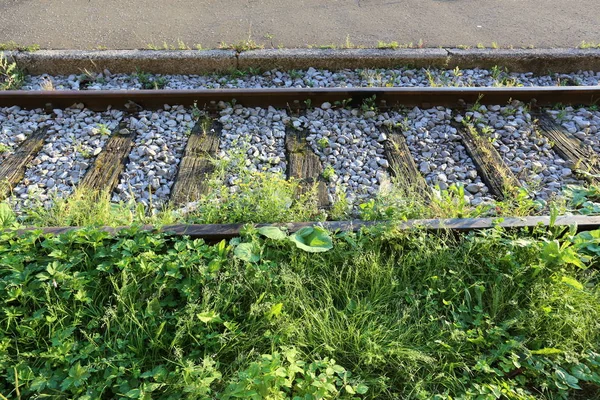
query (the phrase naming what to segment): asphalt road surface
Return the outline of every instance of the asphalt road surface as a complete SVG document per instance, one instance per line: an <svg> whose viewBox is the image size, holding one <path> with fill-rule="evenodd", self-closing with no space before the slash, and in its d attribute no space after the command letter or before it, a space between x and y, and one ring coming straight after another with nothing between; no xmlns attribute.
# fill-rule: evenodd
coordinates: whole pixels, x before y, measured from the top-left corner
<svg viewBox="0 0 600 400"><path fill-rule="evenodd" d="M163 1L137 0L0 0L0 44L12 41L25 45L35 44L52 49L95 49L101 47L112 49L147 48L150 43L161 47L164 42L171 46L180 41L193 48L199 43L205 48L215 48L222 42L233 43L251 39L268 47L306 47L310 45L345 45L348 39L354 45L373 47L380 41L417 44L421 40L424 47L455 46L462 45L475 46L479 43L490 47L494 41L499 46L548 48L555 47L575 47L583 41L600 43L600 1L596 0L295 0L171 0Z"/></svg>

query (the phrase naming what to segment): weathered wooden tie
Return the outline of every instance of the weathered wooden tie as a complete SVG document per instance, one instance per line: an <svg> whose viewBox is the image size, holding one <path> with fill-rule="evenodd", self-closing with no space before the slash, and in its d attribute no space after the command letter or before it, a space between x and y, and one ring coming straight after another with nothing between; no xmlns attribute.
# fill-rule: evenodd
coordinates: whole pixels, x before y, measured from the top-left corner
<svg viewBox="0 0 600 400"><path fill-rule="evenodd" d="M301 193L305 193L306 191L311 189L317 183L317 199L319 207L325 207L329 206L329 200L327 190L327 186L322 176L323 170L320 158L313 151L306 140L306 133L289 127L286 131L286 136L285 143L288 161L287 173L289 178L294 178L300 180L301 184Z"/></svg>
<svg viewBox="0 0 600 400"><path fill-rule="evenodd" d="M506 192L521 186L520 184L490 141L485 135L472 126L466 126L457 124L455 126L467 151L472 159L479 174L482 180L487 186L493 196L500 200L504 199Z"/></svg>
<svg viewBox="0 0 600 400"><path fill-rule="evenodd" d="M540 133L552 142L553 150L568 163L569 167L577 176L596 182L600 182L600 161L598 156L592 148L570 133L546 114L538 114L538 124L540 128Z"/></svg>
<svg viewBox="0 0 600 400"><path fill-rule="evenodd" d="M126 129L126 123L122 122L114 131L102 151L96 158L92 166L87 172L81 181L79 187L97 191L106 191L110 193L115 188L119 181L120 174L125 168L129 155L134 144L135 135L135 131Z"/></svg>
<svg viewBox="0 0 600 400"><path fill-rule="evenodd" d="M3 160L0 166L0 200L7 198L11 193L12 189L23 179L27 165L33 160L44 145L46 135L49 128L45 127L36 131L24 141L19 146L16 151Z"/></svg>
<svg viewBox="0 0 600 400"><path fill-rule="evenodd" d="M171 202L176 205L186 204L197 200L208 191L208 179L210 175L214 170L214 165L211 159L215 157L219 147L222 126L219 122L214 121L209 124L204 121L198 121L192 130L191 135L187 143L186 147L173 188L171 196Z"/></svg>
<svg viewBox="0 0 600 400"><path fill-rule="evenodd" d="M386 128L384 130L388 138L384 143L384 154L390 165L390 170L393 176L400 181L404 182L411 187L423 193L429 193L428 186L424 178L421 174L412 156L407 144L404 136L401 132L394 128L390 129Z"/></svg>

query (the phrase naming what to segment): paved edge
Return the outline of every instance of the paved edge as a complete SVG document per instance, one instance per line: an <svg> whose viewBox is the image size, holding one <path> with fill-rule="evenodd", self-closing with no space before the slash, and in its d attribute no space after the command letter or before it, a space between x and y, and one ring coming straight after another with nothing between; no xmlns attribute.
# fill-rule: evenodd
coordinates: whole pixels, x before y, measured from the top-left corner
<svg viewBox="0 0 600 400"><path fill-rule="evenodd" d="M6 52L16 61L18 66L31 74L43 74L58 75L79 74L85 71L100 72L107 69L114 73L133 73L138 69L145 72L160 74L198 74L231 70L236 68L237 64L236 52L231 50L181 51L124 50L90 51L63 50L41 50L33 52Z"/></svg>
<svg viewBox="0 0 600 400"><path fill-rule="evenodd" d="M64 75L81 73L86 70L96 73L108 68L112 73L131 73L139 69L145 72L160 74L200 74L214 72L226 72L233 69L259 68L264 70L276 68L285 70L315 68L333 70L363 68L390 68L402 66L449 68L490 68L496 65L505 67L514 72L533 72L537 74L556 72L568 73L583 70L600 71L600 49L465 49L428 48L424 49L271 49L252 50L239 53L232 50L167 50L163 51L145 50L117 50L95 51L61 50L42 50L34 52L4 52L8 57L14 59L21 68L32 74Z"/></svg>
<svg viewBox="0 0 600 400"><path fill-rule="evenodd" d="M391 68L408 65L415 67L434 67L443 68L449 63L448 52L444 49L404 49L400 50L382 49L280 49L265 49L243 52L238 55L238 69L259 68L266 70L276 68L285 70L314 68L332 70L366 68Z"/></svg>
<svg viewBox="0 0 600 400"><path fill-rule="evenodd" d="M477 67L488 69L496 65L507 67L510 71L519 72L533 72L537 74L545 74L554 72L567 73L590 70L595 71L600 71L600 49L516 49L512 50L504 49L448 49L451 67L458 66L462 68L473 68Z"/></svg>

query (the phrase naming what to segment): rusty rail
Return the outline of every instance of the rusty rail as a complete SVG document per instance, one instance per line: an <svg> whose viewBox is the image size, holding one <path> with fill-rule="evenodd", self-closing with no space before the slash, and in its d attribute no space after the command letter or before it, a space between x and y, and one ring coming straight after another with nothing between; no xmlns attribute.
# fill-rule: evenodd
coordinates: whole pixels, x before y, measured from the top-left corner
<svg viewBox="0 0 600 400"><path fill-rule="evenodd" d="M419 87L397 88L322 88L242 89L155 90L132 90L4 91L0 92L0 106L7 107L16 105L25 108L66 108L75 103L82 103L91 110L104 110L109 106L120 109L127 109L126 104L132 102L146 109L157 109L166 104L177 104L187 106L197 103L199 107L214 107L219 101L230 102L234 101L248 107L262 107L266 106L304 108L308 104L319 107L324 101L333 104L352 98L350 105L360 105L364 100L375 96L377 106L383 108L398 106L415 106L424 107L441 106L454 107L478 101L483 104L505 104L511 100L519 100L527 103L534 102L538 106L549 106L557 103L586 105L600 102L600 86L558 87Z"/></svg>
<svg viewBox="0 0 600 400"><path fill-rule="evenodd" d="M304 227L313 226L320 226L332 232L343 231L359 231L360 229L378 226L389 225L400 231L407 231L413 229L420 229L432 232L449 231L457 233L463 233L500 227L506 229L528 229L538 227L566 227L576 225L578 231L583 231L600 229L600 216L558 216L554 222L549 216L535 216L531 217L479 218L432 219L410 220L394 224L388 221L364 221L360 220L344 221L307 222L269 224L253 224L256 228L264 226L276 226L284 228L290 232L294 232ZM207 224L203 225L185 224L178 225L166 225L158 228L147 224L139 227L144 231L168 233L178 236L187 236L204 239L208 241L218 241L239 236L242 229L246 224ZM82 229L82 227L47 227L41 228L32 227L17 230L20 235L30 231L40 231L44 234L62 234L72 231ZM115 234L130 227L123 226L121 227L101 227L102 230Z"/></svg>

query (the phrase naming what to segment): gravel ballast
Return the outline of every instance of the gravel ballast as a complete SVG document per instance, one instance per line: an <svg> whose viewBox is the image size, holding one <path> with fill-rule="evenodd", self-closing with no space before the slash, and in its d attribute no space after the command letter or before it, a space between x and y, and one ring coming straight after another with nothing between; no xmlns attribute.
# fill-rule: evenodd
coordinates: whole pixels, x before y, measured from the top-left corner
<svg viewBox="0 0 600 400"><path fill-rule="evenodd" d="M97 155L102 151L111 131L117 127L123 115L123 111L111 110L100 113L87 110L81 105L63 110L54 110L55 118L45 121L49 128L45 144L26 171L24 179L13 189L12 201L18 209L32 205L40 205L49 206L54 197L63 198L70 194L83 177Z"/></svg>
<svg viewBox="0 0 600 400"><path fill-rule="evenodd" d="M532 73L511 73L502 68L453 70L416 68L382 69L364 69L331 71L309 68L305 70L295 70L289 71L271 70L260 73L256 71L239 71L233 70L229 73L202 75L153 75L141 73L135 74L113 74L107 70L100 73L95 73L51 76L47 75L35 75L27 76L22 90L38 90L52 88L58 90L110 90L126 90L163 88L169 89L265 88L369 87L418 87L441 86L542 86L581 85L596 86L600 84L600 72L584 71L568 74L536 75Z"/></svg>
<svg viewBox="0 0 600 400"><path fill-rule="evenodd" d="M135 143L130 153L128 162L113 196L112 200L116 202L134 200L148 206L159 208L168 200L175 176L188 138L195 123L190 110L182 106L171 106L165 105L163 110L153 111L142 111L136 115L129 118L127 129L136 131Z"/></svg>
<svg viewBox="0 0 600 400"><path fill-rule="evenodd" d="M549 110L548 113L561 125L570 133L577 137L585 143L593 148L593 150L600 154L600 112L595 108L593 109L566 107L564 109L558 110Z"/></svg>
<svg viewBox="0 0 600 400"><path fill-rule="evenodd" d="M444 190L453 184L465 186L465 200L473 205L478 205L485 201L492 201L489 191L478 174L474 164L463 145L455 127L451 126L452 118L452 110L440 107L424 110L416 107L404 113L398 113L394 115L396 123L400 124L408 146L420 172L431 186Z"/></svg>
<svg viewBox="0 0 600 400"><path fill-rule="evenodd" d="M493 105L489 106L482 105L454 118L459 122L467 121L476 126L481 134L488 138L501 156L503 160L523 186L540 198L546 200L569 184L584 184L574 177L566 161L556 154L547 138L538 133L532 117L527 107L520 103L515 102L506 106Z"/></svg>
<svg viewBox="0 0 600 400"><path fill-rule="evenodd" d="M490 105L462 112L441 107L400 110L379 113L375 108L348 109L327 103L317 105L299 116L293 116L286 110L267 108L251 108L221 103L217 118L222 128L218 157L227 159L239 151L247 169L285 174L287 169L285 146L285 131L305 131L309 145L321 160L331 202L344 197L355 206L377 195L382 185L390 180L384 149L387 129L399 126L420 172L432 189L447 189L453 185L463 185L466 202L476 206L493 200L462 143L454 124L468 120L484 130L507 165L523 185L537 198L546 200L559 193L568 184L584 184L575 178L566 162L556 155L547 139L537 134L533 119L527 108L522 104ZM56 117L41 110L23 110L16 107L0 108L0 144L5 149L0 155L0 162L34 131L45 126L50 128L48 141L26 172L24 180L15 188L12 200L19 208L32 203L49 205L54 196L64 197L72 192L109 138L99 133L101 125L112 132L123 118L128 130L136 132L135 142L124 171L112 196L113 202L134 201L158 209L168 201L188 137L195 123L194 110L180 106L166 106L158 111L141 111L124 117L122 112L112 110L102 113L91 112L81 106L55 111ZM89 90L114 89L121 90L160 87L167 89L237 88L488 86L515 86L600 85L600 73L585 71L572 74L535 75L531 73L509 73L499 68L454 70L412 68L328 71L311 68L301 71L272 70L250 76L236 70L228 74L188 75L111 74L107 69L104 73L63 76L27 76L24 89ZM568 107L548 112L570 132L600 152L600 113L592 107L577 109ZM225 183L232 190L237 190L236 176L229 176Z"/></svg>
<svg viewBox="0 0 600 400"><path fill-rule="evenodd" d="M44 127L52 124L52 120L51 116L40 109L28 110L24 110L17 106L0 108L0 162L5 159L8 155L12 154L18 145L20 144L35 131Z"/></svg>

